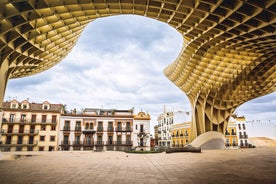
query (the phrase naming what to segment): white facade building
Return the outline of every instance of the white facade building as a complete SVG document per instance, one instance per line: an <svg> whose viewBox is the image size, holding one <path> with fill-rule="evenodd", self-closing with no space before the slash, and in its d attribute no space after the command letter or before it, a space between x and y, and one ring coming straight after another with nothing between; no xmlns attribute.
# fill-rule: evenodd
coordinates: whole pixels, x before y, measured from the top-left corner
<svg viewBox="0 0 276 184"><path fill-rule="evenodd" d="M165 106L164 105L163 113L159 115L157 120L158 122L158 146L165 147L171 147L172 143L171 142L171 129L173 124L179 124L185 122L191 122L191 114L190 112L180 111L167 111Z"/></svg>
<svg viewBox="0 0 276 184"><path fill-rule="evenodd" d="M225 134L226 138L226 146L231 146L248 147L249 145L248 138L248 134L245 117L244 116L238 117L235 114L233 117L232 115L229 119L228 127Z"/></svg>
<svg viewBox="0 0 276 184"><path fill-rule="evenodd" d="M134 119L133 136L133 147L138 151L150 151L150 115L143 112L139 112L138 115L134 115Z"/></svg>
<svg viewBox="0 0 276 184"><path fill-rule="evenodd" d="M85 109L84 114L73 114L65 115L61 116L59 136L59 149L62 150L121 150L129 150L134 148L146 150L150 149L149 136L149 126L149 120L145 118L150 116L140 112L136 117L133 113L133 109L127 110L105 109ZM137 135L141 139L137 140ZM143 118L139 117L145 115Z"/></svg>

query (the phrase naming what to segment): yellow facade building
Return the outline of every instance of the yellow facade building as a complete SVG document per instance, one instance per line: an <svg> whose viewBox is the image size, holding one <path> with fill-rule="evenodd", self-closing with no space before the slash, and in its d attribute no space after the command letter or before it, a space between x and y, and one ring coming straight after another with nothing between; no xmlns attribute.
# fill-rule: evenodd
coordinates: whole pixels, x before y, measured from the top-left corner
<svg viewBox="0 0 276 184"><path fill-rule="evenodd" d="M189 137L191 130L191 122L185 122L183 123L172 125L171 131L172 139L172 147L184 147L189 141Z"/></svg>
<svg viewBox="0 0 276 184"><path fill-rule="evenodd" d="M246 120L244 116L238 116L234 114L229 119L226 130L225 131L226 143L226 147L236 147L245 148L250 147L249 141L248 140L248 136L246 124Z"/></svg>
<svg viewBox="0 0 276 184"><path fill-rule="evenodd" d="M58 147L57 143L58 139L58 131L60 116L63 110L63 104L51 104L46 101L42 103L31 103L27 100L20 102L16 100L11 100L13 101L3 102L3 120L1 130L1 142L0 147L2 151L55 151Z"/></svg>
<svg viewBox="0 0 276 184"><path fill-rule="evenodd" d="M225 133L226 143L226 147L232 146L233 147L238 146L238 141L237 130L237 126L236 122L232 121L229 121L227 125L227 127Z"/></svg>

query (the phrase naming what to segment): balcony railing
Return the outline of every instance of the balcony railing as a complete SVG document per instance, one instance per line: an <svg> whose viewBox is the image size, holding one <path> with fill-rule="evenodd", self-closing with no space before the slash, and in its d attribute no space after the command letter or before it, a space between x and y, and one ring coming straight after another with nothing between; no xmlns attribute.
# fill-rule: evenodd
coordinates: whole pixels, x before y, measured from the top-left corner
<svg viewBox="0 0 276 184"><path fill-rule="evenodd" d="M248 147L250 145L247 143L241 143L240 146L243 147Z"/></svg>
<svg viewBox="0 0 276 184"><path fill-rule="evenodd" d="M88 133L86 134L91 133L95 133L97 131L93 129L85 129L81 131L84 133Z"/></svg>
<svg viewBox="0 0 276 184"><path fill-rule="evenodd" d="M114 127L108 127L107 130L109 132L114 132Z"/></svg>
<svg viewBox="0 0 276 184"><path fill-rule="evenodd" d="M35 135L39 133L39 130L29 129L31 130L25 130L21 131L23 130L14 129L11 131L6 130L8 129L4 129L1 131L3 135L7 135L18 134L33 134Z"/></svg>
<svg viewBox="0 0 276 184"><path fill-rule="evenodd" d="M70 126L64 126L63 129L63 131L70 131Z"/></svg>
<svg viewBox="0 0 276 184"><path fill-rule="evenodd" d="M133 144L133 141L114 141L114 144L118 146L122 146L131 145Z"/></svg>
<svg viewBox="0 0 276 184"><path fill-rule="evenodd" d="M11 141L12 140L6 140L5 144L8 145L16 145L29 146L33 146L38 144L38 141L34 141L30 140L26 141L28 140L20 141L13 141L15 140Z"/></svg>
<svg viewBox="0 0 276 184"><path fill-rule="evenodd" d="M73 146L82 146L83 145L82 141L78 140L74 140L76 141L73 141Z"/></svg>
<svg viewBox="0 0 276 184"><path fill-rule="evenodd" d="M239 135L239 138L242 139L247 139L248 137L248 135Z"/></svg>
<svg viewBox="0 0 276 184"><path fill-rule="evenodd" d="M238 146L238 144L236 143L231 143L233 144L227 143L224 145L228 147L229 146Z"/></svg>
<svg viewBox="0 0 276 184"><path fill-rule="evenodd" d="M236 135L236 132L231 132L231 135Z"/></svg>
<svg viewBox="0 0 276 184"><path fill-rule="evenodd" d="M34 123L38 124L42 124L40 123L47 124L56 124L57 122L57 120L49 119L29 119L13 118L3 118L2 121L3 124L36 124Z"/></svg>
<svg viewBox="0 0 276 184"><path fill-rule="evenodd" d="M132 130L133 132L132 127L116 127L116 132L132 132Z"/></svg>
<svg viewBox="0 0 276 184"><path fill-rule="evenodd" d="M61 141L61 145L70 145L71 142L69 141Z"/></svg>
<svg viewBox="0 0 276 184"><path fill-rule="evenodd" d="M103 128L104 127L100 126L98 127L97 128L98 133L99 132L103 132Z"/></svg>
<svg viewBox="0 0 276 184"><path fill-rule="evenodd" d="M75 132L81 132L81 127L75 127Z"/></svg>
<svg viewBox="0 0 276 184"><path fill-rule="evenodd" d="M92 141L88 142L90 141L86 142L88 141L84 141L83 144L83 146L94 146L94 142Z"/></svg>
<svg viewBox="0 0 276 184"><path fill-rule="evenodd" d="M114 144L115 146L114 141L106 141L106 145L109 146L114 146Z"/></svg>
<svg viewBox="0 0 276 184"><path fill-rule="evenodd" d="M103 146L104 144L104 142L102 141L96 141L95 145L98 146Z"/></svg>

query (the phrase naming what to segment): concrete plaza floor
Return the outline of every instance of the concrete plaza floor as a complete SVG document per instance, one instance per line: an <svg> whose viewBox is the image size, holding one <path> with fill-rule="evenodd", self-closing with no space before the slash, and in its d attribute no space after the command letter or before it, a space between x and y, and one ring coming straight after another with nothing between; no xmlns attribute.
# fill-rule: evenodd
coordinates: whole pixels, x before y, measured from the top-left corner
<svg viewBox="0 0 276 184"><path fill-rule="evenodd" d="M149 184L160 183L193 183L197 184L213 183L217 184L224 183L229 183L233 184L240 183L260 183L264 184L269 183L276 183L276 147L259 147L254 149L220 150L207 150L200 153L176 153L168 154L164 153L152 154L129 154L122 152L113 152L109 151L103 152L93 152L89 151L77 152L27 152L1 153L0 164L0 184L7 184L18 183L22 184L29 183L50 184L54 183L61 184L68 183L72 184L101 183L111 183L115 184L132 183L145 183ZM32 154L33 156L14 159L10 158L17 154L24 155Z"/></svg>

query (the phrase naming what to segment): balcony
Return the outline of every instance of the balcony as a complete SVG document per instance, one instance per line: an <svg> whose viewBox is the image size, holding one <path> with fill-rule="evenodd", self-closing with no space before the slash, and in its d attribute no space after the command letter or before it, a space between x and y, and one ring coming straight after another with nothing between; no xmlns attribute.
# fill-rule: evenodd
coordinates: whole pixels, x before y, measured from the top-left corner
<svg viewBox="0 0 276 184"><path fill-rule="evenodd" d="M75 127L75 133L81 133L81 127Z"/></svg>
<svg viewBox="0 0 276 184"><path fill-rule="evenodd" d="M16 135L14 134L19 135L37 135L39 132L39 130L29 129L31 130L25 130L21 131L17 129L13 129L13 131L9 131L6 129L4 129L1 131L2 135Z"/></svg>
<svg viewBox="0 0 276 184"><path fill-rule="evenodd" d="M242 143L241 142L240 147L248 147L250 145L247 143Z"/></svg>
<svg viewBox="0 0 276 184"><path fill-rule="evenodd" d="M84 141L83 144L84 147L93 147L94 146L94 142L92 141Z"/></svg>
<svg viewBox="0 0 276 184"><path fill-rule="evenodd" d="M20 118L3 118L2 121L3 124L49 124L49 125L53 124L57 124L57 121L53 119L28 119L22 118L24 119Z"/></svg>
<svg viewBox="0 0 276 184"><path fill-rule="evenodd" d="M114 144L115 146L114 141L106 141L106 146L114 146Z"/></svg>
<svg viewBox="0 0 276 184"><path fill-rule="evenodd" d="M114 141L114 144L117 146L129 146L133 145L133 142L131 141Z"/></svg>
<svg viewBox="0 0 276 184"><path fill-rule="evenodd" d="M239 138L242 139L248 139L248 135L239 135Z"/></svg>
<svg viewBox="0 0 276 184"><path fill-rule="evenodd" d="M61 145L66 145L70 146L70 143L72 142L68 141L61 141Z"/></svg>
<svg viewBox="0 0 276 184"><path fill-rule="evenodd" d="M107 132L114 132L114 127L108 127L107 130Z"/></svg>
<svg viewBox="0 0 276 184"><path fill-rule="evenodd" d="M132 132L132 130L133 132L132 127L116 127L116 132Z"/></svg>
<svg viewBox="0 0 276 184"><path fill-rule="evenodd" d="M97 128L98 133L99 132L103 132L103 128L104 127L100 126L98 127Z"/></svg>
<svg viewBox="0 0 276 184"><path fill-rule="evenodd" d="M63 129L63 133L70 133L70 126L64 126Z"/></svg>
<svg viewBox="0 0 276 184"><path fill-rule="evenodd" d="M76 141L73 141L73 146L82 146L83 145L82 141L78 140L74 140Z"/></svg>
<svg viewBox="0 0 276 184"><path fill-rule="evenodd" d="M231 135L236 135L236 132L231 132Z"/></svg>
<svg viewBox="0 0 276 184"><path fill-rule="evenodd" d="M95 145L98 146L103 146L104 144L104 142L102 141L96 141Z"/></svg>
<svg viewBox="0 0 276 184"><path fill-rule="evenodd" d="M230 133L226 131L225 134L226 136L230 136Z"/></svg>
<svg viewBox="0 0 276 184"><path fill-rule="evenodd" d="M22 141L14 141L6 140L5 144L11 146L36 146L38 143L38 141L31 141L33 140L25 141L26 140Z"/></svg>
<svg viewBox="0 0 276 184"><path fill-rule="evenodd" d="M83 133L86 134L92 134L96 132L96 130L92 129L88 129L90 128L82 130Z"/></svg>
<svg viewBox="0 0 276 184"><path fill-rule="evenodd" d="M2 124L30 124L31 122L32 121L24 119L18 118L3 118L2 120Z"/></svg>

